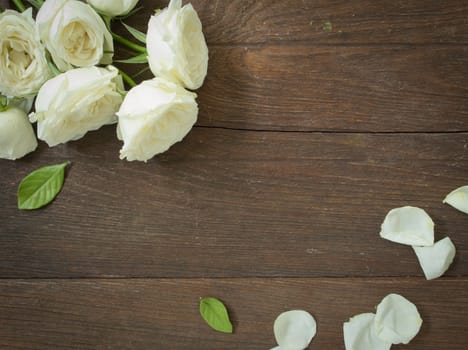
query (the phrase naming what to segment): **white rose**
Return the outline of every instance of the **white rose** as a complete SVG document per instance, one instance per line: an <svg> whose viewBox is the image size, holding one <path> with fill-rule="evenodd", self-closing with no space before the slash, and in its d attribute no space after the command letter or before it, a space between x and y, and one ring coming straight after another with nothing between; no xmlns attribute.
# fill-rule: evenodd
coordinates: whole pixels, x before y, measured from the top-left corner
<svg viewBox="0 0 468 350"><path fill-rule="evenodd" d="M147 43L148 59L150 67L154 75L158 77L162 77L168 80L179 83L190 89L197 89L202 85L207 73L208 61L208 50L202 30L202 25L198 16L191 4L181 7L181 0L171 0L168 7L152 16L149 22L147 36Z"/></svg>
<svg viewBox="0 0 468 350"><path fill-rule="evenodd" d="M128 92L118 112L118 124L117 131L119 139L123 140L124 144L120 152L120 159L147 161L155 155L165 151L174 144L182 140L189 132L197 119L198 107L195 100L196 94L190 92L178 85L160 78L155 78L143 82Z"/></svg>
<svg viewBox="0 0 468 350"><path fill-rule="evenodd" d="M74 0L46 0L40 9L37 15L36 20L40 36L50 53L54 62L61 71L69 70L75 67L86 67L93 66L99 63L106 64L112 63L113 49L113 44L112 37L101 17L87 4Z"/></svg>
<svg viewBox="0 0 468 350"><path fill-rule="evenodd" d="M37 141L32 127L28 120L26 113L18 108L12 107L0 112L0 158L14 160L20 158L33 151L37 148Z"/></svg>
<svg viewBox="0 0 468 350"><path fill-rule="evenodd" d="M0 92L6 96L15 97L21 97L36 94L42 84L51 77L51 73L49 69L45 55L45 50L41 43L32 18L32 10L31 8L22 13L11 10L7 10L0 14Z"/></svg>
<svg viewBox="0 0 468 350"><path fill-rule="evenodd" d="M37 121L38 138L45 141L49 146L53 146L83 137L89 131L98 129L103 125L115 123L116 119L115 113L119 108L123 98L121 93L123 89L122 80L115 67L110 66L106 68L93 67L77 68L63 73L46 82L40 90L35 103L35 113L30 114L31 122Z"/></svg>
<svg viewBox="0 0 468 350"><path fill-rule="evenodd" d="M135 7L139 0L86 0L98 12L108 16L113 17L119 16L127 14Z"/></svg>

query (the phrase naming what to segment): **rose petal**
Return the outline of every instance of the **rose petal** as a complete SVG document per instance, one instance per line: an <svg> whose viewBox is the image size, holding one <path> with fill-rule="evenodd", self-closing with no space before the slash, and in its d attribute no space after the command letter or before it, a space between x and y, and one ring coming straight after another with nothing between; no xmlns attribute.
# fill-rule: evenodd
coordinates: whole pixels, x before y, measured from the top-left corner
<svg viewBox="0 0 468 350"><path fill-rule="evenodd" d="M387 215L381 226L380 236L385 239L402 244L417 246L432 246L434 242L434 223L427 213L423 210L416 207L406 206L404 207L392 209Z"/></svg>
<svg viewBox="0 0 468 350"><path fill-rule="evenodd" d="M124 144L120 152L121 159L145 161L160 153L164 152L176 143L181 141L189 132L197 119L198 107L195 99L197 94L189 92L179 85L160 78L145 81L134 87L128 92L118 112L119 122L117 132L119 139L123 140Z"/></svg>
<svg viewBox="0 0 468 350"><path fill-rule="evenodd" d="M278 316L274 323L274 332L275 338L279 346L283 350L302 350L307 347L316 333L316 322L312 315L305 311L301 310L293 310L282 313Z"/></svg>
<svg viewBox="0 0 468 350"><path fill-rule="evenodd" d="M377 307L376 314L374 321L377 336L383 340L396 344L404 343L405 344L409 343L419 331L422 323L422 320L416 306L408 300L400 295L396 294L388 294Z"/></svg>
<svg viewBox="0 0 468 350"><path fill-rule="evenodd" d="M0 113L0 158L14 160L20 158L33 151L37 148L37 141L32 127L28 120L26 113L18 108L12 107Z"/></svg>
<svg viewBox="0 0 468 350"><path fill-rule="evenodd" d="M208 61L209 60L208 51L202 28L202 24L197 13L191 4L182 6L182 0L171 0L167 8L157 12L151 17L148 23L147 42L148 62L151 70L155 76L180 84L189 89L198 89L203 83L207 73Z"/></svg>
<svg viewBox="0 0 468 350"><path fill-rule="evenodd" d="M355 316L343 324L343 330L345 346L346 350L388 350L391 346L390 342L380 339L377 335L375 330L374 319L375 315L372 313L364 313Z"/></svg>
<svg viewBox="0 0 468 350"><path fill-rule="evenodd" d="M456 250L454 245L448 236L447 237L437 242L433 246L427 247L418 247L414 246L413 248L417 256L426 278L428 280L437 278L444 274L451 264L455 256Z"/></svg>
<svg viewBox="0 0 468 350"><path fill-rule="evenodd" d="M443 203L446 203L458 210L468 214L468 186L463 186L456 189L449 193L443 201Z"/></svg>
<svg viewBox="0 0 468 350"><path fill-rule="evenodd" d="M87 0L88 3L98 12L102 14L107 16L114 17L124 15L129 13L137 4L138 0Z"/></svg>

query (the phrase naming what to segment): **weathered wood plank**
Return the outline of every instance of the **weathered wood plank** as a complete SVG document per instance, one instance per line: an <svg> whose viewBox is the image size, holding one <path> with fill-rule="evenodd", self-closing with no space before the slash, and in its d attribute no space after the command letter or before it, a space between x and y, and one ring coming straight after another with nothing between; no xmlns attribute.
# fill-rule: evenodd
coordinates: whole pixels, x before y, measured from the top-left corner
<svg viewBox="0 0 468 350"><path fill-rule="evenodd" d="M321 44L348 44L363 43L382 44L407 43L416 44L439 43L468 43L468 32L467 25L468 7L467 3L459 0L437 1L405 1L343 0L336 1L324 0L293 0L289 1L273 0L236 0L232 1L190 0L194 7L198 12L203 24L208 43L212 45L223 44L239 44L276 43L306 41L312 45ZM128 20L141 30L146 31L149 14L154 9L166 6L167 1L142 0L141 5L146 9ZM325 24L329 20L333 28L327 31Z"/></svg>
<svg viewBox="0 0 468 350"><path fill-rule="evenodd" d="M67 277L138 276L142 277L341 276L391 276L422 275L412 248L379 239L380 224L389 209L404 205L415 205L426 209L436 222L437 239L449 234L458 248L457 258L448 275L468 275L466 228L468 216L440 202L449 191L466 183L468 171L468 134L326 134L270 132L261 133L205 128L197 128L182 142L163 155L146 163L129 163L118 159L119 143L116 139L113 127L107 127L78 141L50 149L43 146L33 154L18 162L0 161L0 202L2 206L0 225L0 277ZM40 165L60 162L66 160L73 161L65 185L57 200L45 209L31 212L16 210L16 187L21 178Z"/></svg>
<svg viewBox="0 0 468 350"><path fill-rule="evenodd" d="M464 350L468 341L467 315L468 299L467 292L468 282L466 278L446 279L427 282L420 279L321 279L284 279L180 280L176 279L152 280L110 280L0 281L0 347L6 349L166 349L268 349L274 347L273 323L278 314L289 309L305 309L313 314L318 324L318 332L310 348L317 349L343 349L342 323L355 314L374 311L374 307L386 295L392 292L402 294L416 304L424 321L420 332L409 345L391 347L397 349L425 350L429 348L436 349ZM221 334L209 329L199 315L198 306L199 296L217 296L227 304L235 329L234 334Z"/></svg>
<svg viewBox="0 0 468 350"><path fill-rule="evenodd" d="M468 89L466 83L468 72L468 48L426 47L344 47L266 46L250 48L229 47L211 48L209 73L205 85L198 91L201 110L199 124L203 125L247 129L315 131L319 130L338 131L466 131L468 127Z"/></svg>
<svg viewBox="0 0 468 350"><path fill-rule="evenodd" d="M312 44L393 44L397 43L420 44L435 44L444 43L455 44L468 43L468 32L466 19L468 14L468 5L462 0L430 1L419 0L407 1L357 0L316 0L312 1L296 0L285 1L275 0L236 0L232 1L192 0L183 3L191 2L198 12L203 24L205 34L210 45L241 44L308 42ZM125 21L146 33L149 16L153 10L167 6L168 1L156 0L140 0L139 4L143 9ZM0 0L0 7L7 8L12 1ZM332 29L328 30L325 25L329 21L332 25Z"/></svg>
<svg viewBox="0 0 468 350"><path fill-rule="evenodd" d="M468 52L465 46L430 45L426 46L398 45L379 46L386 42L378 34L376 39L345 41L354 45L374 43L370 46L342 46L326 33L324 39L330 46L316 47L320 40L308 34L311 30L304 30L302 21L306 16L308 28L310 13L334 13L337 17L356 20L356 32L366 38L373 38L368 32L381 33L393 43L416 43L410 30L404 26L394 30L407 40L392 38L387 29L381 31L377 24L395 18L420 28L425 28L430 35L439 35L449 38L452 43L464 44L468 35L466 22L467 6L458 1L438 2L406 2L364 1L272 2L268 1L247 2L243 1L225 2L203 1L193 2L204 20L211 53L209 72L205 86L199 91L201 112L199 124L234 128L278 130L381 131L466 131L468 123L468 94L465 78L468 74ZM143 2L144 10L130 20L131 25L142 26L151 8L161 6L166 2ZM262 34L259 39L250 40L246 35L256 35L255 25L263 21L276 40ZM231 44L229 31L240 31L245 34L232 34L234 46L216 45L217 39L210 39L211 35L227 40L224 44ZM134 73L142 68L133 66L124 68ZM284 23L275 33L275 22ZM249 46L253 42L267 43L267 45ZM230 26L223 23L220 17L232 22ZM375 21L362 20L371 14ZM153 76L148 72L142 78L148 79ZM282 35L282 30L297 34ZM438 27L441 21L447 28ZM362 29L360 25L368 26L368 30ZM456 33L452 39L448 32ZM348 35L336 32L332 35Z"/></svg>

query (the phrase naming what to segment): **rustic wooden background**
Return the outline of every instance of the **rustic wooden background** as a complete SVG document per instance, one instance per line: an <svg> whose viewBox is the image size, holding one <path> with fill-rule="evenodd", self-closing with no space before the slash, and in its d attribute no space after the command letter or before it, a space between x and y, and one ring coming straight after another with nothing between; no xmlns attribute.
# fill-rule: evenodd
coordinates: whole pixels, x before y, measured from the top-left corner
<svg viewBox="0 0 468 350"><path fill-rule="evenodd" d="M418 306L424 321L420 334L408 346L393 349L467 349L468 339L468 216L441 203L444 196L454 188L468 184L468 5L467 1L295 0L216 1L193 0L204 26L210 53L209 73L205 85L198 91L200 112L198 124L184 141L148 163L130 163L117 159L121 143L116 139L114 125L89 134L84 139L50 149L43 143L36 152L17 162L0 160L0 349L269 349L275 345L272 328L275 317L287 309L302 308L312 313L318 321L318 332L309 349L343 349L342 323L355 314L372 311L381 298L392 291L406 296ZM426 209L436 222L436 239L449 235L458 249L455 262L443 278L426 282L411 248L379 239L380 224L389 209L404 205L414 205ZM39 211L23 212L16 209L16 189L21 178L39 166L71 160L63 190L52 204ZM200 296L216 296L227 304L235 329L234 335L217 333L209 328L197 314ZM144 9L128 21L144 32L151 10L165 6L167 1L140 1Z"/></svg>

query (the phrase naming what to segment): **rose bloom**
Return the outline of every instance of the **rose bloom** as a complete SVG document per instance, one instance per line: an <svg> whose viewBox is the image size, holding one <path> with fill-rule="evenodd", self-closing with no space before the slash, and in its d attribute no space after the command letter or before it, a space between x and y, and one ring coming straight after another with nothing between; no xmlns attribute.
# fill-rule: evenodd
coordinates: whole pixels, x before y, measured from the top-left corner
<svg viewBox="0 0 468 350"><path fill-rule="evenodd" d="M37 148L37 141L32 127L25 112L17 107L10 107L0 113L0 158L14 160L20 158L33 151Z"/></svg>
<svg viewBox="0 0 468 350"><path fill-rule="evenodd" d="M99 64L108 64L112 63L113 49L113 44L112 37L101 17L95 12L91 6L82 2L74 0L46 0L40 9L37 15L36 20L40 36L46 47L50 53L54 62L60 71L65 71L77 67L87 67Z"/></svg>
<svg viewBox="0 0 468 350"><path fill-rule="evenodd" d="M189 92L179 85L160 78L155 78L143 82L128 92L118 112L118 124L117 131L119 139L123 140L124 144L120 152L120 159L146 161L155 155L164 152L174 144L182 140L189 132L197 119L198 107L195 100L196 94Z"/></svg>
<svg viewBox="0 0 468 350"><path fill-rule="evenodd" d="M202 85L207 73L208 61L208 50L202 30L202 25L198 16L191 4L183 6L181 0L171 0L168 7L152 16L148 24L147 41L148 61L151 69L154 75L180 84L190 89L197 89Z"/></svg>
<svg viewBox="0 0 468 350"><path fill-rule="evenodd" d="M11 10L7 10L0 14L0 92L6 96L15 97L22 97L36 94L42 84L51 77L51 73L49 69L45 55L45 50L41 43L32 18L32 10L31 8L22 13Z"/></svg>
<svg viewBox="0 0 468 350"><path fill-rule="evenodd" d="M93 67L77 68L63 73L48 81L42 86L35 102L35 113L30 114L31 123L37 121L38 138L45 141L49 146L53 146L83 137L89 131L98 129L103 125L115 123L116 119L115 113L119 108L122 101L123 85L122 80L115 67L110 66L106 68Z"/></svg>
<svg viewBox="0 0 468 350"><path fill-rule="evenodd" d="M88 3L97 11L102 14L107 16L114 17L123 15L127 14L135 7L139 0L87 0Z"/></svg>

